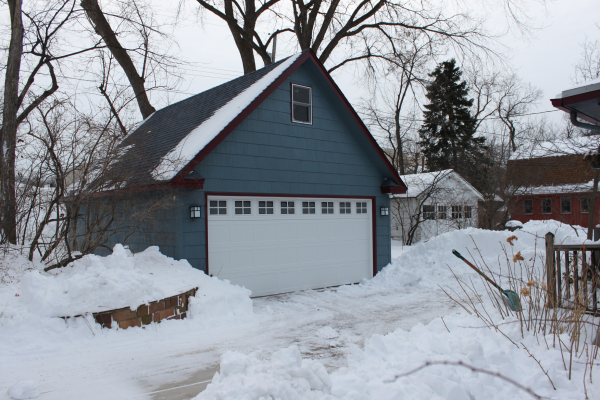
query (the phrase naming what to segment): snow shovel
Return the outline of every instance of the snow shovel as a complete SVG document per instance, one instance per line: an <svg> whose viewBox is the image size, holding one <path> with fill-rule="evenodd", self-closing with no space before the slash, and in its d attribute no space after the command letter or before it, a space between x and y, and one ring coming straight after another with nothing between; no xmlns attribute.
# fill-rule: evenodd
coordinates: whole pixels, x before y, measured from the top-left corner
<svg viewBox="0 0 600 400"><path fill-rule="evenodd" d="M497 284L480 271L477 267L467 260L456 250L452 250L452 253L457 257L462 260L484 278L492 285L498 289L506 298L506 302L509 308L514 311L521 312L522 310L520 300L516 292L511 290L504 290Z"/></svg>

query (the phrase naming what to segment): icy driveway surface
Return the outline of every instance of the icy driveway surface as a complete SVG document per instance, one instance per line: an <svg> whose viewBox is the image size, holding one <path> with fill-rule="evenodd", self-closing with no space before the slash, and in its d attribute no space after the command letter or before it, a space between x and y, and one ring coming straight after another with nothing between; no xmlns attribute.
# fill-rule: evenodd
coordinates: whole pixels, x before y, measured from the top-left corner
<svg viewBox="0 0 600 400"><path fill-rule="evenodd" d="M296 343L304 356L319 359L330 371L345 365L345 356L353 345L361 346L374 333L387 333L399 327L407 329L419 322L427 322L436 317L447 313L453 306L440 292L427 292L417 293L392 289L378 290L355 286L302 292L254 299L255 317L253 321L238 325L193 332L185 329L186 321L174 321L146 330L134 329L110 340L94 337L82 344L79 340L71 346L58 346L55 350L11 355L2 360L0 368L1 383L0 398L6 399L6 387L22 379L32 379L38 382L39 399L151 399L150 392L189 383L186 379L200 371L216 367L220 356L225 350L262 351L265 356L283 347ZM167 391L160 394L166 398Z"/></svg>

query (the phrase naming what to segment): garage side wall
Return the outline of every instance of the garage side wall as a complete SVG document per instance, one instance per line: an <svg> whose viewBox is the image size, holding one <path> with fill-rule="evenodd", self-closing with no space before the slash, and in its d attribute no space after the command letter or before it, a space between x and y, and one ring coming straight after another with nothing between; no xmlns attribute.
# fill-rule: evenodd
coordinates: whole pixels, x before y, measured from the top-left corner
<svg viewBox="0 0 600 400"><path fill-rule="evenodd" d="M380 186L385 178L392 177L348 111L310 61L301 66L204 159L195 170L205 178L204 190L184 191L178 211L181 219L180 232L177 249L178 258L186 258L195 267L206 270L206 214L205 193L271 194L327 196L374 197L375 203L373 219L375 220L377 269L380 270L391 261L390 219L379 215L380 207L389 207L389 196L380 192ZM305 125L291 122L291 83L312 87L313 115L313 125ZM190 205L202 205L202 218L192 221L189 216Z"/></svg>

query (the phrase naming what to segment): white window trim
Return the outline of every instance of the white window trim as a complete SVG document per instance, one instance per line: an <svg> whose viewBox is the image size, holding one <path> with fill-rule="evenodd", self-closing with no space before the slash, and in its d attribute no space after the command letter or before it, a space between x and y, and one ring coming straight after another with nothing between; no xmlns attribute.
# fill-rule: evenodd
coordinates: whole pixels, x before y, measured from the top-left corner
<svg viewBox="0 0 600 400"><path fill-rule="evenodd" d="M313 108L312 87L303 85L297 84L292 83L291 100L291 116L292 122L297 123L308 125L313 125ZM298 102L294 102L293 89L296 85L298 87L309 88L309 94L310 104L308 104L310 110L309 115L310 119L309 122L295 120L294 116L294 112L293 108L295 103L306 106L306 103Z"/></svg>

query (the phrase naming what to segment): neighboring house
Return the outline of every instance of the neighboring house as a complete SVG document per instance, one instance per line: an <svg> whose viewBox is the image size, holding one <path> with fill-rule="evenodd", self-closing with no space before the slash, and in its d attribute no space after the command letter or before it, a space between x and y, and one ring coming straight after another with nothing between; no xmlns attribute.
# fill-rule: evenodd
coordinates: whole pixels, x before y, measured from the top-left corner
<svg viewBox="0 0 600 400"><path fill-rule="evenodd" d="M442 171L400 176L402 180L408 187L408 191L403 194L392 194L392 239L400 240L405 244L412 244L422 240L427 240L440 234L462 228L478 226L478 202L483 200L483 195L457 173L451 169Z"/></svg>
<svg viewBox="0 0 600 400"><path fill-rule="evenodd" d="M157 111L127 136L119 146L120 158L112 165L103 186L118 193L130 191L143 203L151 191L177 195L179 204L158 217L160 230L151 241L139 234L125 241L134 252L158 244L162 252L177 259L186 259L195 267L250 289L255 296L358 282L375 274L391 261L389 193L405 193L406 187L352 107L311 50L293 56ZM128 176L123 184L118 183L120 176Z"/></svg>
<svg viewBox="0 0 600 400"><path fill-rule="evenodd" d="M588 214L590 207L589 198L592 188L594 173L590 165L584 158L586 153L597 146L594 140L587 138L574 138L547 142L541 142L529 147L519 148L511 157L507 163L507 175L510 180L513 196L510 207L511 219L524 223L530 220L545 220L552 219L572 224L588 227Z"/></svg>

